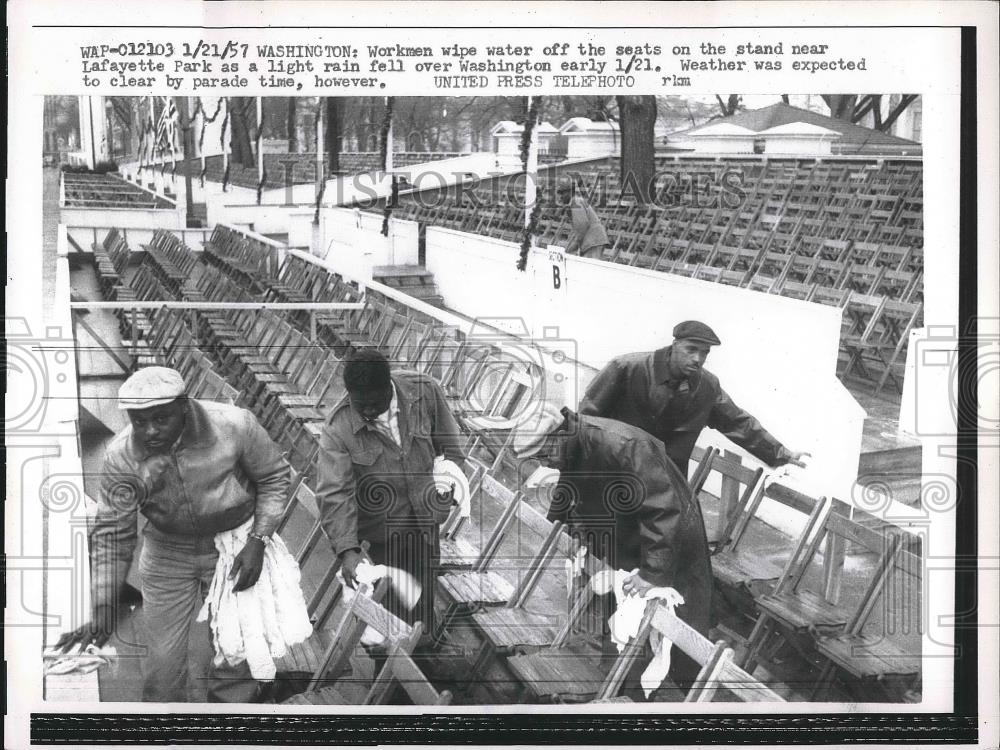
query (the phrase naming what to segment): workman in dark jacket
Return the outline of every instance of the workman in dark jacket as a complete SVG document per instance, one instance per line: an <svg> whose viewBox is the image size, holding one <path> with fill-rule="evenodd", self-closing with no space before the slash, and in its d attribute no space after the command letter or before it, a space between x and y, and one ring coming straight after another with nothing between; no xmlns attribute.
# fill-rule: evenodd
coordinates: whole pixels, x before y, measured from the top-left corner
<svg viewBox="0 0 1000 750"><path fill-rule="evenodd" d="M519 458L533 457L543 465L560 471L558 484L551 494L550 520L564 520L594 556L621 570L637 572L625 581L624 593L643 596L653 587L669 586L683 596L685 603L676 608L678 616L707 637L711 624L712 573L709 550L699 504L693 499L686 479L668 458L662 442L640 429L615 420L575 414L566 407L557 414L548 413L532 431L515 437L513 449ZM697 674L699 666L675 649L672 659L671 677L686 689Z"/></svg>
<svg viewBox="0 0 1000 750"><path fill-rule="evenodd" d="M753 416L736 405L722 388L717 377L702 367L712 347L722 343L710 327L698 321L686 321L673 328L673 345L651 352L627 354L613 359L601 370L588 387L579 409L581 415L600 416L618 420L638 427L663 441L668 455L682 475L688 476L688 464L698 436L706 426L715 429L771 467L791 463L800 467L805 453L788 449L761 426Z"/></svg>

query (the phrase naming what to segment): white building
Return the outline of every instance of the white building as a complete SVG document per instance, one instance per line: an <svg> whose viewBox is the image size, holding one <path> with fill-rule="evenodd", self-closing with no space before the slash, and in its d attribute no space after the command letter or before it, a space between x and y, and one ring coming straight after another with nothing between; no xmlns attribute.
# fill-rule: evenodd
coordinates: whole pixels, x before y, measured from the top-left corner
<svg viewBox="0 0 1000 750"><path fill-rule="evenodd" d="M524 126L512 121L507 120L498 122L489 132L494 139L495 152L502 156L519 156L520 144ZM537 138L539 153L547 153L559 135L559 131L548 122L541 122L536 127Z"/></svg>
<svg viewBox="0 0 1000 750"><path fill-rule="evenodd" d="M830 155L833 142L841 137L839 133L816 125L802 122L795 122L777 126L756 133L756 140L763 139L763 153L769 155Z"/></svg>
<svg viewBox="0 0 1000 750"><path fill-rule="evenodd" d="M741 126L729 123L717 122L686 132L683 138L678 138L673 141L672 145L691 148L698 153L727 154L754 154L755 139L758 135L753 131Z"/></svg>
<svg viewBox="0 0 1000 750"><path fill-rule="evenodd" d="M569 120L559 129L559 133L566 140L566 158L571 159L616 155L620 152L621 144L620 128L617 123L602 121L596 122L584 117L574 117Z"/></svg>

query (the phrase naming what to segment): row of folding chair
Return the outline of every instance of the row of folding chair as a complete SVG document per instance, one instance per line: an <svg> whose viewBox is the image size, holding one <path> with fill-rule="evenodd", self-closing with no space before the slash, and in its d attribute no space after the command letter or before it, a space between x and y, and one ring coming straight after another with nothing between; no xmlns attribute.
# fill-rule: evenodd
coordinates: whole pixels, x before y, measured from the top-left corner
<svg viewBox="0 0 1000 750"><path fill-rule="evenodd" d="M105 300L112 300L116 298L128 265L130 250L125 239L117 228L111 228L101 243L93 242L92 249L95 260L95 266L102 295Z"/></svg>
<svg viewBox="0 0 1000 750"><path fill-rule="evenodd" d="M154 270L166 287L179 296L190 278L198 262L192 251L174 234L163 230L156 230L151 242L142 246L148 257Z"/></svg>
<svg viewBox="0 0 1000 750"><path fill-rule="evenodd" d="M759 613L740 664L751 673L758 662L783 648L790 649L807 664L819 664L819 677L798 686L813 699L823 693L827 699L838 671L847 678L843 684L853 700L871 699L873 692L884 698L893 687L906 689L914 685L920 676L920 637L905 640L892 624L894 617L904 616L909 623L919 623L919 615L912 615L912 608L920 608L920 557L904 544L905 532L856 510L850 519L841 504L835 501L824 508L810 535L805 533L772 589L754 597ZM823 574L831 548L840 552L850 547L856 556L864 555L864 566L851 596L840 586L828 586Z"/></svg>

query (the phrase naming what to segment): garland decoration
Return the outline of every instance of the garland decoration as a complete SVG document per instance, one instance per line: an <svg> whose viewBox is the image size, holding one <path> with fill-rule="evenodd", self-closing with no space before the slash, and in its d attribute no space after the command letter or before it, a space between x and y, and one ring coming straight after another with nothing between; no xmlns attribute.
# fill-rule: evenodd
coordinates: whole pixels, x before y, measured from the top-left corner
<svg viewBox="0 0 1000 750"><path fill-rule="evenodd" d="M207 125L215 122L219 115L223 104L224 98L220 96L217 102L217 106L213 115L209 118L203 105L202 101L199 96L197 99L196 112L201 112L203 116L201 132L199 135L198 148L201 160L201 170L199 175L200 185L203 189L205 185L205 179L207 172L207 162L204 153L203 145L207 129Z"/></svg>
<svg viewBox="0 0 1000 750"><path fill-rule="evenodd" d="M384 115L380 131L380 149L381 155L380 157L382 168L385 169L388 151L388 138L390 129L394 104L394 97L387 97L386 102Z"/></svg>
<svg viewBox="0 0 1000 750"><path fill-rule="evenodd" d="M529 155L533 132L539 117L542 98L534 95L526 108L524 123L519 146L519 151L523 173L527 181ZM525 272L527 267L527 261L533 238L537 233L541 206L541 201L536 194L535 201L528 222L523 231L520 251L516 266L518 271Z"/></svg>
<svg viewBox="0 0 1000 750"><path fill-rule="evenodd" d="M388 237L389 233L389 221L391 217L393 207L396 205L398 199L399 185L397 178L394 174L391 178L391 190L389 198L384 206L383 215L383 221L381 231L382 235Z"/></svg>
<svg viewBox="0 0 1000 750"><path fill-rule="evenodd" d="M226 151L226 132L228 127L230 116L230 110L228 97L226 97L226 114L222 124L220 136L220 145L222 149L224 165L224 170L222 186L222 191L226 193L230 172L230 168L227 149Z"/></svg>
<svg viewBox="0 0 1000 750"><path fill-rule="evenodd" d="M387 97L384 115L380 131L380 149L382 170L386 170L387 158L390 145L388 141L391 125L394 101L394 97ZM385 203L383 209L383 219L381 231L382 235L388 237L389 233L389 221L398 197L399 186L395 174L391 178L391 187L389 199Z"/></svg>
<svg viewBox="0 0 1000 750"><path fill-rule="evenodd" d="M257 125L255 140L255 149L261 165L261 173L259 176L256 199L259 206L261 203L261 195L267 179L266 161L261 157L262 137L264 127L265 111L261 106L261 115L260 120Z"/></svg>
<svg viewBox="0 0 1000 750"><path fill-rule="evenodd" d="M530 215L528 224L524 230L519 256L517 263L517 270L524 272L527 267L527 261L533 238L538 232L538 228L541 212L541 201L536 199Z"/></svg>
<svg viewBox="0 0 1000 750"><path fill-rule="evenodd" d="M320 209L324 193L325 193L325 180L322 180L320 184L320 188L317 194L314 218L313 223L317 225L319 224Z"/></svg>

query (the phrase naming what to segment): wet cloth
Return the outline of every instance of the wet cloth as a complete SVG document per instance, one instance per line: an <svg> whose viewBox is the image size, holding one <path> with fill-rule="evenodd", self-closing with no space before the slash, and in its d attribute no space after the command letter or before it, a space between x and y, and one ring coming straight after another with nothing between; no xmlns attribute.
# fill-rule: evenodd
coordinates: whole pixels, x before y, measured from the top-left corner
<svg viewBox="0 0 1000 750"><path fill-rule="evenodd" d="M209 620L215 652L214 665L219 666L224 662L233 665L246 661L254 680L274 680L276 672L275 660L287 655L288 647L303 642L313 633L300 584L300 569L279 536L274 536L265 548L262 570L256 585L237 593L233 592L234 581L229 580L235 558L245 545L253 523L251 519L237 528L216 534L214 541L219 554L214 577L204 604L197 617L198 621Z"/></svg>
<svg viewBox="0 0 1000 750"><path fill-rule="evenodd" d="M355 570L355 576L359 586L355 589L345 586L340 569L336 574L342 586L344 603L348 605L357 596L371 597L376 583L383 578L388 577L389 585L404 608L412 609L420 599L422 587L418 580L406 571L380 564L372 564L367 561L361 561ZM373 646L383 644L386 636L368 624L361 637L361 643L366 646Z"/></svg>
<svg viewBox="0 0 1000 750"><path fill-rule="evenodd" d="M650 600L659 599L672 610L677 606L684 604L684 599L677 591L669 587L653 587L644 597L626 596L623 590L625 580L638 572L637 568L630 573L620 570L614 572L612 585L618 607L609 620L611 637L620 653L637 634L647 605ZM640 677L640 683L647 698L663 683L670 669L672 643L664 637L655 628L650 631L649 643L653 653L652 659ZM595 582L595 592L602 593L599 589L604 587L599 583Z"/></svg>

